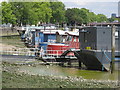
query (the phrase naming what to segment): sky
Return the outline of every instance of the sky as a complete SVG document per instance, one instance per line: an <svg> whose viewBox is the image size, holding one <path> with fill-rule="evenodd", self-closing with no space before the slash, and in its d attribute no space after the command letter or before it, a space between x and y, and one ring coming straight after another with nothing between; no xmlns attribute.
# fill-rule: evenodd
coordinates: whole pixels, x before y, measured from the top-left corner
<svg viewBox="0 0 120 90"><path fill-rule="evenodd" d="M86 8L90 10L90 11L95 13L96 14L103 14L110 18L112 13L115 13L118 17L118 3L120 0L98 0L100 1L94 0L59 0L61 1L65 4L66 8Z"/></svg>
<svg viewBox="0 0 120 90"><path fill-rule="evenodd" d="M58 0L61 1L65 4L66 8L86 8L90 10L90 11L95 13L96 14L103 14L110 18L112 13L115 13L118 17L118 3L120 0ZM7 0L0 0L0 2L3 1L9 1ZM18 1L22 1L20 0L15 0ZM35 0L38 1L40 0ZM30 0L26 0L28 1Z"/></svg>

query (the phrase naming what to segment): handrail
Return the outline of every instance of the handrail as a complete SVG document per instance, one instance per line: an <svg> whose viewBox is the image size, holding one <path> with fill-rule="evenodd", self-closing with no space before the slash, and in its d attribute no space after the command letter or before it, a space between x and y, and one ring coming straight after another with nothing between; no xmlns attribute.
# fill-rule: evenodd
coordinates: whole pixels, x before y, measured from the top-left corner
<svg viewBox="0 0 120 90"><path fill-rule="evenodd" d="M108 60L111 62L111 60L106 53L105 50L102 50L102 51Z"/></svg>
<svg viewBox="0 0 120 90"><path fill-rule="evenodd" d="M38 54L39 57L60 57L61 54L64 53L66 50L43 50L43 51L38 51L36 52L36 49L35 48L29 48L29 49L28 48L27 49L22 49L22 48L16 50L6 50L6 51L0 51L0 54L5 54L5 55L25 55L25 56L36 56ZM69 55L70 57L74 57L73 55ZM30 49L33 49L32 51ZM36 54L36 53L38 53Z"/></svg>

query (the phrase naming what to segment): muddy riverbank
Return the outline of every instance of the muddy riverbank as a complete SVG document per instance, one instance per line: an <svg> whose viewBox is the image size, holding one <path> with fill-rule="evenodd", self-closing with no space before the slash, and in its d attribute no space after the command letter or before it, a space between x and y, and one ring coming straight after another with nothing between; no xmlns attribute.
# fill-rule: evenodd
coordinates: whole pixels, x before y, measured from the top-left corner
<svg viewBox="0 0 120 90"><path fill-rule="evenodd" d="M28 68L34 67L38 67L39 66L22 65L12 64L5 62L3 62L2 80L2 87L5 88L116 88L120 87L118 85L118 80L102 80L90 79L86 79L82 76L65 75L54 75L46 74L46 75L38 73L30 73L28 69L25 68L29 67ZM19 67L22 67L23 66L24 68L25 66L24 70ZM43 69L44 71L44 68ZM47 74L47 71L46 72ZM72 72L71 73L72 75Z"/></svg>

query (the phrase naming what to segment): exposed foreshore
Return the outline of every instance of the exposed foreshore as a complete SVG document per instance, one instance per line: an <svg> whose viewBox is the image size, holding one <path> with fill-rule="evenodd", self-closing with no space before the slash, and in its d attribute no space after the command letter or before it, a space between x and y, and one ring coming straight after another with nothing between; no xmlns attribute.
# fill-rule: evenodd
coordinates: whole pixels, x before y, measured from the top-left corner
<svg viewBox="0 0 120 90"><path fill-rule="evenodd" d="M30 74L25 72L15 71L15 69L19 69L20 66L15 64L5 63L4 61L3 65L2 78L2 87L5 88L116 88L120 87L118 85L118 81L110 80L93 80L95 79L91 80L85 79L81 77L63 76L65 77L61 76L56 76L42 75Z"/></svg>

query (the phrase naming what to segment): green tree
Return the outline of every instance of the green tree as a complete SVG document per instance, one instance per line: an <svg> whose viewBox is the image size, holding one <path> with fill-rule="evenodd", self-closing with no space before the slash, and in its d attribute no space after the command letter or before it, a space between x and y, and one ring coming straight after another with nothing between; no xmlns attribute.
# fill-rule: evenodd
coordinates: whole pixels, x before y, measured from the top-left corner
<svg viewBox="0 0 120 90"><path fill-rule="evenodd" d="M50 7L50 3L48 2L35 2L33 7L33 11L37 14L38 18L38 19L40 22L44 22L49 23L50 21L51 16L52 18L52 11Z"/></svg>
<svg viewBox="0 0 120 90"><path fill-rule="evenodd" d="M101 22L107 22L107 20L111 22L113 19L114 18L108 19L107 18L105 15L101 14L96 15L95 13L89 11L88 9L84 8L78 9L80 8L74 8L65 10L65 5L61 2L9 2L11 3L2 2L2 22L5 23L9 23L21 25L21 22L23 25L30 24L37 24L38 22L47 23L59 23L61 24L67 22L69 24L73 24L71 25L78 24L86 24L90 22L96 22L94 21Z"/></svg>
<svg viewBox="0 0 120 90"><path fill-rule="evenodd" d="M83 9L73 8L71 9L67 9L66 12L67 22L73 25L76 24L81 24L89 22L86 20L88 20L87 17L88 19L86 11Z"/></svg>
<svg viewBox="0 0 120 90"><path fill-rule="evenodd" d="M52 12L50 7L50 3L48 2L11 2L12 8L14 11L14 13L17 18L17 22L20 26L21 22L23 25L30 24L36 24L40 21L41 22L46 22L44 23L48 22L46 23L50 22L50 18L52 17Z"/></svg>
<svg viewBox="0 0 120 90"><path fill-rule="evenodd" d="M11 1L12 9L14 12L13 11L14 14L17 18L17 22L20 26L22 22L23 25L30 24L36 24L38 22L38 18L35 12L34 13L34 9L33 11L32 8L34 4L31 2L12 2Z"/></svg>
<svg viewBox="0 0 120 90"><path fill-rule="evenodd" d="M108 22L114 22L116 20L120 20L118 18L112 17L110 18L108 18Z"/></svg>
<svg viewBox="0 0 120 90"><path fill-rule="evenodd" d="M79 17L79 9L77 8L71 8L73 9L68 9L66 10L66 14L65 15L67 19L67 23L71 24L72 25L76 24L77 23L81 23L82 21L82 19L83 18Z"/></svg>
<svg viewBox="0 0 120 90"><path fill-rule="evenodd" d="M107 17L106 16L102 14L98 14L97 17L97 22L107 22Z"/></svg>
<svg viewBox="0 0 120 90"><path fill-rule="evenodd" d="M89 19L89 22L96 22L97 20L97 15L95 13L91 12L90 11L88 15Z"/></svg>
<svg viewBox="0 0 120 90"><path fill-rule="evenodd" d="M86 24L89 22L89 10L85 8L82 8L78 11L80 12L80 16L83 20L83 22L81 23Z"/></svg>
<svg viewBox="0 0 120 90"><path fill-rule="evenodd" d="M71 8L73 9L68 9L66 10L66 14L65 15L67 19L67 23L74 25L75 24L87 24L91 22L107 22L108 21L106 16L102 14L95 15L97 14L94 13L89 11L88 9L84 8L79 9L77 8Z"/></svg>
<svg viewBox="0 0 120 90"><path fill-rule="evenodd" d="M2 24L2 5L1 4L3 3L0 3L0 24Z"/></svg>
<svg viewBox="0 0 120 90"><path fill-rule="evenodd" d="M11 7L12 7L10 3L4 2L2 2L1 6L2 4L2 23L7 23L5 24L10 23L15 24L16 22L16 18L14 14L13 15L13 11Z"/></svg>
<svg viewBox="0 0 120 90"><path fill-rule="evenodd" d="M51 6L50 4L50 9L51 7L52 11L51 23L61 23L65 22L65 5L61 2L50 2Z"/></svg>

